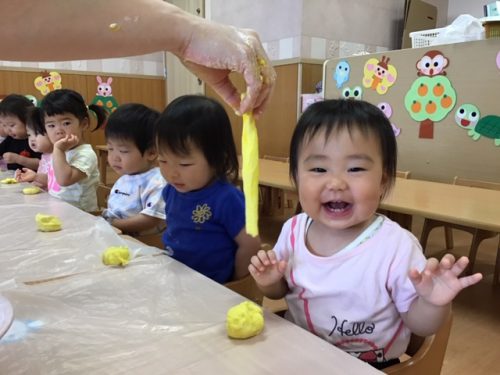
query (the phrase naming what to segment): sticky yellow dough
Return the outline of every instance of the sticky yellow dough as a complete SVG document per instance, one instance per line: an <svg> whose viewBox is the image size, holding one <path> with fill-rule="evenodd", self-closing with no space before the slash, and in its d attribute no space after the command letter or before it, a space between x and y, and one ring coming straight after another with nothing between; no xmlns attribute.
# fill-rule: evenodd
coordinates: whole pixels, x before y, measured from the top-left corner
<svg viewBox="0 0 500 375"><path fill-rule="evenodd" d="M130 253L128 247L124 246L118 246L114 247L110 247L105 250L102 255L102 260L103 264L108 265L117 265L124 266L128 264L130 259Z"/></svg>
<svg viewBox="0 0 500 375"><path fill-rule="evenodd" d="M32 187L27 187L22 190L23 194L28 195L32 195L40 193L42 191L39 187L35 186L30 186Z"/></svg>
<svg viewBox="0 0 500 375"><path fill-rule="evenodd" d="M0 183L5 184L16 184L19 182L14 178L6 178L1 180L0 179Z"/></svg>
<svg viewBox="0 0 500 375"><path fill-rule="evenodd" d="M36 222L38 230L44 232L50 232L57 231L61 230L61 226L62 226L61 222L59 218L55 216L42 214L38 213L35 217Z"/></svg>
<svg viewBox="0 0 500 375"><path fill-rule="evenodd" d="M243 115L242 146L242 172L243 188L245 199L245 213L246 229L247 233L254 237L258 235L258 195L259 173L259 161L258 140L257 131L253 115L248 113Z"/></svg>
<svg viewBox="0 0 500 375"><path fill-rule="evenodd" d="M229 309L227 313L227 319L226 323L227 333L230 338L241 339L246 339L257 335L264 329L264 318L262 308L254 303L249 301L245 301Z"/></svg>

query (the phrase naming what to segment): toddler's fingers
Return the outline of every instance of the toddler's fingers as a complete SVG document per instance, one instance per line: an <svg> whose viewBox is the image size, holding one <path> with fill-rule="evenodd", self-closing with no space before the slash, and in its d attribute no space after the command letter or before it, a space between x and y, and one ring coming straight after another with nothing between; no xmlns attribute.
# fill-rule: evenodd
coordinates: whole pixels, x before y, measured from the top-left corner
<svg viewBox="0 0 500 375"><path fill-rule="evenodd" d="M260 274L259 270L252 264L249 264L248 269L250 273L254 278L259 276Z"/></svg>
<svg viewBox="0 0 500 375"><path fill-rule="evenodd" d="M445 269L451 269L452 267L455 263L455 257L451 254L448 253L443 256L440 262L440 267L444 268Z"/></svg>
<svg viewBox="0 0 500 375"><path fill-rule="evenodd" d="M466 257L464 256L460 258L452 265L451 270L451 272L456 276L460 275L467 267L469 263L469 259Z"/></svg>
<svg viewBox="0 0 500 375"><path fill-rule="evenodd" d="M431 272L435 272L438 268L440 263L436 258L429 258L426 263L425 269L421 272L423 273L427 271Z"/></svg>
<svg viewBox="0 0 500 375"><path fill-rule="evenodd" d="M260 272L263 272L265 269L263 263L257 255L251 256L250 263L254 268Z"/></svg>
<svg viewBox="0 0 500 375"><path fill-rule="evenodd" d="M270 265L271 263L269 259L268 252L268 251L263 250L259 250L256 256L257 256L262 263L262 264L266 265ZM270 250L269 252L271 252Z"/></svg>
<svg viewBox="0 0 500 375"><path fill-rule="evenodd" d="M276 254L273 250L269 250L267 253L267 255L271 264L276 264L278 261Z"/></svg>
<svg viewBox="0 0 500 375"><path fill-rule="evenodd" d="M473 285L477 283L482 280L483 277L481 273L477 273L470 276L464 277L459 279L461 284L462 288L465 288Z"/></svg>

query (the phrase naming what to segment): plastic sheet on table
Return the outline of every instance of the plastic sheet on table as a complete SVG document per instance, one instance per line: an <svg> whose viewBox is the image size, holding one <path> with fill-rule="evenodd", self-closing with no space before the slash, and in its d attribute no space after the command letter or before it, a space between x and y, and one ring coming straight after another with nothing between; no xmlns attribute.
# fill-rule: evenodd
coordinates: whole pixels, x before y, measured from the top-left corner
<svg viewBox="0 0 500 375"><path fill-rule="evenodd" d="M110 268L73 276L68 278L30 285L21 284L5 286L2 294L10 300L15 312L15 319L12 327L0 341L0 367L5 374L30 374L34 373L55 374L69 373L73 374L166 373L186 367L205 358L230 349L234 344L227 338L225 330L225 315L228 307L240 302L243 298L229 291L221 293L218 285L166 256L157 256L154 263L132 263L124 269Z"/></svg>
<svg viewBox="0 0 500 375"><path fill-rule="evenodd" d="M48 201L27 203L9 204L9 210L18 209L15 221L9 220L9 215L0 215L0 226L2 230L0 234L0 261L2 265L0 269L0 280L14 278L19 281L31 282L39 280L44 280L104 268L101 257L103 252L110 246L128 246L131 251L132 258L148 255L161 253L161 250L143 244L127 241L117 235L111 226L101 218L95 217L63 202L53 199ZM39 232L36 227L35 215L40 212L58 216L62 222L62 230L55 232Z"/></svg>

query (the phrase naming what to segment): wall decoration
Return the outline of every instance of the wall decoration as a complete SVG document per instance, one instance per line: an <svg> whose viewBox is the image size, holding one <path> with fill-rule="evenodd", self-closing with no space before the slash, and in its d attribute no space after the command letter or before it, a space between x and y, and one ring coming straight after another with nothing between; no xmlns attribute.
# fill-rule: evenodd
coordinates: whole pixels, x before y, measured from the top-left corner
<svg viewBox="0 0 500 375"><path fill-rule="evenodd" d="M449 65L449 61L440 51L434 50L429 51L416 63L417 73L418 76L428 76L430 77L438 75L446 75L446 72L443 70Z"/></svg>
<svg viewBox="0 0 500 375"><path fill-rule="evenodd" d="M381 60L374 58L368 59L364 66L364 70L363 87L374 89L377 93L382 95L386 93L391 86L395 83L397 76L397 70L393 65L389 64L390 58L383 55Z"/></svg>
<svg viewBox="0 0 500 375"><path fill-rule="evenodd" d="M350 87L345 87L342 92L342 96L345 100L346 99L362 100L363 90L360 86L355 86L355 87L351 89Z"/></svg>
<svg viewBox="0 0 500 375"><path fill-rule="evenodd" d="M384 114L389 120L392 115L393 111L392 112L392 107L389 103L385 102L381 102L383 103L379 103L377 106ZM391 125L394 133L396 137L401 133L401 129L396 127L391 121Z"/></svg>
<svg viewBox="0 0 500 375"><path fill-rule="evenodd" d="M469 135L471 135L470 130L474 128L477 124L480 118L480 112L478 108L473 104L464 104L459 107L455 113L455 121L458 126L465 129L469 129Z"/></svg>
<svg viewBox="0 0 500 375"><path fill-rule="evenodd" d="M96 95L91 102L104 108L109 113L114 112L118 106L118 103L112 94L112 89L111 84L114 78L108 77L105 83L100 76L97 76L96 79L98 83Z"/></svg>
<svg viewBox="0 0 500 375"><path fill-rule="evenodd" d="M50 92L62 88L62 79L61 75L57 72L53 71L52 72L42 71L39 76L35 78L34 83L35 88L40 91L42 95L46 95Z"/></svg>
<svg viewBox="0 0 500 375"><path fill-rule="evenodd" d="M488 115L481 118L477 121L470 121L468 127L458 124L463 128L468 129L468 134L475 142L482 136L493 139L495 146L500 146L500 116L492 115ZM459 109L455 118L457 118Z"/></svg>
<svg viewBox="0 0 500 375"><path fill-rule="evenodd" d="M432 139L434 135L434 122L442 121L453 108L456 102L456 93L444 70L448 65L448 59L439 51L432 50L427 52L416 64L418 78L412 83L409 91L405 94L405 107L412 119L420 122L419 138L428 139Z"/></svg>
<svg viewBox="0 0 500 375"><path fill-rule="evenodd" d="M343 85L343 84L349 81L350 70L350 66L348 62L346 60L342 60L337 64L335 69L333 78L336 82L336 86L339 90Z"/></svg>
<svg viewBox="0 0 500 375"><path fill-rule="evenodd" d="M32 95L28 94L29 95L25 95L26 98L32 102L35 107L38 105L38 101L36 97Z"/></svg>

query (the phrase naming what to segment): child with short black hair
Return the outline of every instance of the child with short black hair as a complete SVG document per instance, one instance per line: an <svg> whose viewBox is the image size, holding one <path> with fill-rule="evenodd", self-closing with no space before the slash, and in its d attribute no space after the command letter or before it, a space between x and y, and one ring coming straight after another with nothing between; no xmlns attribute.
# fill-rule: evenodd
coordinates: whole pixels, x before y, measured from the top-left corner
<svg viewBox="0 0 500 375"><path fill-rule="evenodd" d="M53 145L52 161L48 173L48 190L50 194L88 212L94 212L98 210L96 189L99 182L99 175L97 157L91 145L84 143L83 132L90 124L89 109L97 115L97 128L106 120L107 114L106 110L100 106L91 104L88 108L83 98L78 92L68 89L58 89L47 94L39 105L44 121L46 132Z"/></svg>
<svg viewBox="0 0 500 375"><path fill-rule="evenodd" d="M27 114L29 109L33 107L33 103L29 99L22 95L12 94L4 98L0 103L0 126L2 126L7 136L0 144L0 156L7 164L8 170L16 170L25 167L33 170L37 170L41 154L30 149L28 139L26 128Z"/></svg>
<svg viewBox="0 0 500 375"><path fill-rule="evenodd" d="M165 227L165 206L161 193L166 184L156 164L157 154L155 140L155 123L160 113L141 104L132 103L119 106L109 117L105 129L105 134L108 152L108 163L120 176L113 186L107 202L107 208L102 215L111 224L126 233L138 235L161 233Z"/></svg>
<svg viewBox="0 0 500 375"><path fill-rule="evenodd" d="M249 235L245 229L245 204L242 192L234 185L238 176L238 161L229 118L221 104L207 97L196 95L185 95L176 99L169 104L159 118L157 129L157 140L160 170L168 184L163 191L166 207L166 217L167 227L163 236L164 245L169 255L199 272L220 283L241 278L248 274L247 266L250 259L260 248L260 240Z"/></svg>
<svg viewBox="0 0 500 375"><path fill-rule="evenodd" d="M275 299L286 297L288 304L287 318L293 322L340 348L378 368L382 368L397 362L408 346L411 331L420 336L433 335L449 315L451 301L462 289L481 281L481 274L458 278L469 262L465 256L457 260L449 253L439 261L433 258L426 261L417 238L386 217L376 213L381 199L388 193L395 180L397 157L396 140L390 123L382 112L375 106L366 102L354 100L328 100L312 104L301 117L293 133L290 149L290 174L298 189L299 199L304 212L286 221L273 251L260 250L251 260L249 269L257 284L267 297Z"/></svg>
<svg viewBox="0 0 500 375"><path fill-rule="evenodd" d="M32 107L28 112L26 127L28 136L29 146L33 151L42 153L38 168L36 172L28 168L24 168L16 170L15 177L19 182L30 182L39 187L46 190L47 188L47 176L51 161L51 155L53 148L53 146L46 133L40 109L36 107Z"/></svg>

